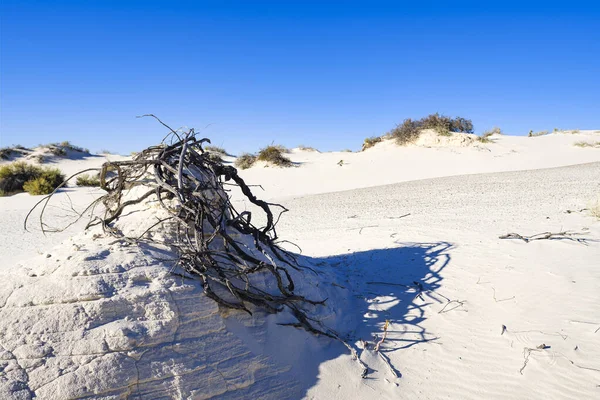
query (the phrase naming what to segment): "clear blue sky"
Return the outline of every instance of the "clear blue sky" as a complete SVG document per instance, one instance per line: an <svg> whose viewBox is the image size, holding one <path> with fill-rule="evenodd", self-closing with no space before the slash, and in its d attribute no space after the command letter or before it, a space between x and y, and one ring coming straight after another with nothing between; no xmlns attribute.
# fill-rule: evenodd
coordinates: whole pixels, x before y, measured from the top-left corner
<svg viewBox="0 0 600 400"><path fill-rule="evenodd" d="M473 119L477 133L497 125L509 134L524 135L531 129L600 129L600 6L595 2L564 1L560 2L374 1L144 1L60 1L1 0L1 147L17 143L28 146L64 139L93 150L110 149L127 153L159 142L166 131L151 119L135 119L139 114L154 113L174 127L207 127L205 135L232 152L253 151L274 141L288 146L303 144L329 150L359 147L365 137L383 134L407 117L419 117L435 112Z"/></svg>

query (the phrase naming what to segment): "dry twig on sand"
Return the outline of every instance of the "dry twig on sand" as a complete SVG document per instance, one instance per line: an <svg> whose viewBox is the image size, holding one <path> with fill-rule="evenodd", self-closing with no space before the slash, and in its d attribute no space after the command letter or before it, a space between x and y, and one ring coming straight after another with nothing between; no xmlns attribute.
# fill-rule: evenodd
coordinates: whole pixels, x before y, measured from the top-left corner
<svg viewBox="0 0 600 400"><path fill-rule="evenodd" d="M576 238L573 236L581 235L581 233L573 232L569 231L557 232L559 233L546 232L533 235L529 236L525 236L515 233L510 233L503 235L499 236L499 239L519 239L524 241L527 243L535 240L554 239L564 239L576 241L585 244L586 240L583 238Z"/></svg>
<svg viewBox="0 0 600 400"><path fill-rule="evenodd" d="M294 273L302 274L310 268L300 266L295 256L279 247L275 228L281 214L288 210L280 205L257 199L234 167L224 165L204 151L203 144L211 142L207 139L198 139L193 129L186 132L176 132L153 115L149 115L169 129L170 133L160 145L147 148L128 161L105 162L100 170L100 187L107 192L87 208L85 212L95 209L97 205L103 206L104 212L90 221L88 226L101 225L105 232L129 243L139 243L148 232L172 231L172 239L159 244L169 246L176 252L177 260L173 268L180 267L188 274L199 279L207 296L222 306L251 313L254 308L273 313L288 310L297 321L285 325L301 328L314 334L324 335L344 343L363 368L363 376L367 375L367 366L356 356L356 351L333 331L309 315L309 310L324 304L325 300L314 300L295 293ZM141 206L150 199L156 201L167 214L135 238L126 237L115 224L137 205ZM224 185L236 188L264 214L265 226L260 228L252 223L252 215L249 211L239 212L232 205ZM44 212L52 194L36 205L41 207L40 222L44 231ZM273 208L280 209L278 214L273 213Z"/></svg>

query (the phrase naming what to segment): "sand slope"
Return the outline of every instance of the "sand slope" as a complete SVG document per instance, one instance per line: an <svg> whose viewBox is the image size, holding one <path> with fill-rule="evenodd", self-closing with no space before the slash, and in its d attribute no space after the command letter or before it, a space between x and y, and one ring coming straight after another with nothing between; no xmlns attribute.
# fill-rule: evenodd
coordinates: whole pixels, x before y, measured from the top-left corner
<svg viewBox="0 0 600 400"><path fill-rule="evenodd" d="M466 399L597 398L600 379L600 316L598 288L600 284L600 222L583 209L600 194L600 150L572 146L586 135L550 135L537 138L500 137L485 150L473 147L397 148L386 142L360 154L293 152L292 159L303 164L293 169L255 168L242 172L249 183L262 183L265 196L290 208L280 222L278 235L299 245L303 252L301 262L321 272L307 275L298 290L311 296L329 298L326 308L314 309L315 315L348 339L371 369L367 379L361 379L359 367L342 344L277 324L284 316L245 315L221 311L203 296L197 282L183 281L169 274L168 255L161 248L123 246L95 231L81 234L51 248L78 228L50 237L23 232L17 223L37 198L24 194L0 199L3 265L0 271L0 398L161 398L372 398ZM565 231L580 233L571 240L545 240L528 243L497 238L508 231L524 234ZM57 198L59 205L69 198L81 206L100 193L89 189L70 188ZM156 208L132 215L124 226L133 233L155 217ZM381 337L386 319L391 324L381 349L393 370L371 349ZM62 222L65 208L56 208L53 223ZM98 159L83 159L79 167L97 165ZM336 164L340 154L349 162L341 167ZM238 200L239 209L252 207Z"/></svg>

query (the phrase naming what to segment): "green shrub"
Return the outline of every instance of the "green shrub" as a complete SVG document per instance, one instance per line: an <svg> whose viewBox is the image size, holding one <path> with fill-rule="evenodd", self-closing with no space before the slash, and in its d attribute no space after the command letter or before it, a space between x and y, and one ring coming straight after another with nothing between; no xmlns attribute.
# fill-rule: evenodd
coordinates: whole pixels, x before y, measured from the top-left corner
<svg viewBox="0 0 600 400"><path fill-rule="evenodd" d="M39 177L28 181L23 185L23 190L27 192L32 195L46 195L52 193L55 189L52 185L47 179L43 177Z"/></svg>
<svg viewBox="0 0 600 400"><path fill-rule="evenodd" d="M0 195L7 195L19 192L26 191L32 194L49 194L63 182L65 178L63 174L57 168L44 168L23 162L16 162L0 167Z"/></svg>
<svg viewBox="0 0 600 400"><path fill-rule="evenodd" d="M473 133L474 128L471 120L460 117L452 118L436 113L422 118L418 120L406 119L387 134L396 140L398 144L405 145L413 142L417 140L422 130L427 129L433 129L439 134L445 136L450 136L452 132L458 132Z"/></svg>
<svg viewBox="0 0 600 400"><path fill-rule="evenodd" d="M82 174L76 177L76 185L78 186L91 187L99 187L100 185L100 180L98 175L94 176L91 176L87 174Z"/></svg>
<svg viewBox="0 0 600 400"><path fill-rule="evenodd" d="M292 165L291 160L283 155L284 153L289 151L285 147L278 145L270 145L260 150L257 157L257 160L268 162L281 167L288 167Z"/></svg>
<svg viewBox="0 0 600 400"><path fill-rule="evenodd" d="M241 169L247 169L251 167L256 161L257 158L256 155L248 153L242 153L244 154L239 155L235 161L235 166Z"/></svg>
<svg viewBox="0 0 600 400"><path fill-rule="evenodd" d="M374 146L382 141L382 137L373 136L365 139L364 140L361 151L365 151L365 150Z"/></svg>

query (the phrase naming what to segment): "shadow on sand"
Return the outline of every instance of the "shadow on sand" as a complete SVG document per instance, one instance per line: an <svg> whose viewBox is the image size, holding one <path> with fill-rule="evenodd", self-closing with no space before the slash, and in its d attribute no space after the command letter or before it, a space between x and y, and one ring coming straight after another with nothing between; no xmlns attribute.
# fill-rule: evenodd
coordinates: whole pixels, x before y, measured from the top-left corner
<svg viewBox="0 0 600 400"><path fill-rule="evenodd" d="M387 336L380 350L387 359L391 353L439 339L422 325L432 311L428 306L435 302L445 304L449 301L437 293L443 280L441 273L449 264L452 245L446 242L431 243L397 243L398 247L360 252L323 258L300 257L300 264L319 266L320 270L331 270L330 281L320 284L331 286L333 291L343 292L344 296L330 299L328 303L336 317L322 321L335 330L349 343L355 347L360 357L370 367L366 380L392 378L389 368L372 349L376 342L382 337L385 320L390 321ZM258 392L251 389L249 395L267 398L302 398L319 381L320 365L343 355L348 356L350 351L342 344L326 337L317 337L301 330L270 324L267 330L254 344L247 343L253 352L262 354L281 366L292 366L276 378L268 380L271 389L280 385L285 386L285 391L275 390L276 394L262 392L266 385L257 385ZM348 357L343 362L352 363L347 370L354 371L351 380L360 379L361 367ZM248 332L246 328L241 331L233 326L231 318L227 318L229 328L239 333ZM393 365L394 373L400 378L402 374L402 365ZM363 350L362 341L368 342L368 350ZM340 375L342 385L345 379Z"/></svg>

